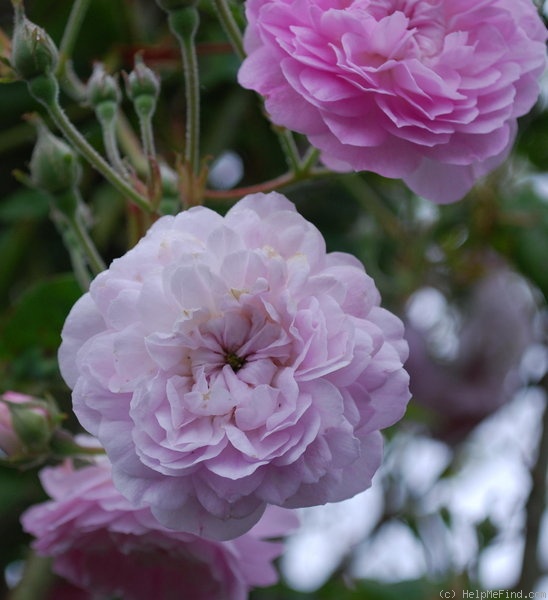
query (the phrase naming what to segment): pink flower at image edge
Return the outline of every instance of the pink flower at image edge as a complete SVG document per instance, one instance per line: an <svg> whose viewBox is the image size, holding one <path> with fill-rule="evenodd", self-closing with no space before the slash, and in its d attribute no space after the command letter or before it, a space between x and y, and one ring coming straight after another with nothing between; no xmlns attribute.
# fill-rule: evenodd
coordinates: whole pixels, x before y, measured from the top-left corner
<svg viewBox="0 0 548 600"><path fill-rule="evenodd" d="M240 538L227 542L205 540L189 534L172 531L161 526L147 509L135 509L113 486L109 465L106 459L77 470L68 462L57 467L43 469L41 479L52 500L27 509L21 519L25 530L35 536L33 547L40 555L53 557L53 571L94 596L122 596L125 600L176 599L183 597L195 600L246 600L251 587L273 585L277 580L277 574L271 562L283 551L281 542L268 542L266 538L283 536L297 525L296 515L288 511L274 507L266 512L261 522L252 530Z"/></svg>
<svg viewBox="0 0 548 600"><path fill-rule="evenodd" d="M516 119L531 110L539 94L538 80L546 65L546 30L531 0L448 0L432 1L361 0L248 0L245 5L248 22L244 44L247 54L239 73L239 83L263 95L272 121L306 135L321 152L323 163L335 170L372 171L390 178L402 178L414 192L438 203L452 202L464 196L477 180L502 163L509 154L517 130Z"/></svg>
<svg viewBox="0 0 548 600"><path fill-rule="evenodd" d="M147 506L165 526L212 538L229 539L242 534L258 521L267 504L293 508L344 500L369 487L383 455L380 430L400 420L409 398L408 377L402 364L408 355L401 320L379 306L380 294L358 260L344 253L327 253L323 237L282 194L254 194L238 202L224 217L202 206L157 221L138 245L100 274L73 308L63 330L59 357L62 374L73 391L74 410L83 426L98 439L112 460L114 483L134 505Z"/></svg>

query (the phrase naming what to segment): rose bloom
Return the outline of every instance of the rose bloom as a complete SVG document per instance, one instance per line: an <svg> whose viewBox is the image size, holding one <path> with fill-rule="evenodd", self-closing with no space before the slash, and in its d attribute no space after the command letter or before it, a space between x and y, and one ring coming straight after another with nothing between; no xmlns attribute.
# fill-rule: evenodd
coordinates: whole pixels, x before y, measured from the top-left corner
<svg viewBox="0 0 548 600"><path fill-rule="evenodd" d="M70 462L43 470L40 475L44 487L52 499L29 509L22 516L23 527L36 538L32 546L39 555L53 557L53 571L95 598L121 597L125 600L175 599L186 598L194 600L245 600L251 587L273 585L279 579L271 562L283 551L283 543L267 541L263 538L281 537L298 524L293 512L271 506L256 527L238 539L225 542L206 540L191 534L173 531L160 525L147 508L136 509L113 486L109 463L106 459L76 470Z"/></svg>
<svg viewBox="0 0 548 600"><path fill-rule="evenodd" d="M498 166L507 157L516 134L516 118L530 111L540 93L537 81L546 64L546 30L530 0L246 0L248 25L245 36L246 58L239 73L240 84L265 96L266 108L273 122L304 134L321 152L322 161L333 170L370 170L387 177L402 178L414 192L442 204L457 200L468 192L476 180Z"/></svg>
<svg viewBox="0 0 548 600"><path fill-rule="evenodd" d="M292 508L345 499L367 488L381 460L381 430L401 418L409 397L408 377L401 364L408 354L401 321L379 306L379 292L359 261L346 253L327 253L321 232L297 213L294 206L280 193L248 195L223 217L202 206L156 221L144 239L93 281L89 292L76 303L65 324L59 356L63 377L72 388L74 409L83 426L101 441L112 461L115 484L134 503L148 506L164 525L223 540L240 534L257 522L267 503Z"/></svg>

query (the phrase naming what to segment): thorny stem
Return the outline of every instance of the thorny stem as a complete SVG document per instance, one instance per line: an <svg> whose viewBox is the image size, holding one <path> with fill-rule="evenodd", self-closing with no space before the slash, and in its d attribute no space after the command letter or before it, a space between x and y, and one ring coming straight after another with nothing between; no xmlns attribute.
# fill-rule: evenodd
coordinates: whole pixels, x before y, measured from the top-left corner
<svg viewBox="0 0 548 600"><path fill-rule="evenodd" d="M241 61L245 58L245 53L242 35L239 27L235 20L226 0L214 0L219 19L231 43L236 54Z"/></svg>

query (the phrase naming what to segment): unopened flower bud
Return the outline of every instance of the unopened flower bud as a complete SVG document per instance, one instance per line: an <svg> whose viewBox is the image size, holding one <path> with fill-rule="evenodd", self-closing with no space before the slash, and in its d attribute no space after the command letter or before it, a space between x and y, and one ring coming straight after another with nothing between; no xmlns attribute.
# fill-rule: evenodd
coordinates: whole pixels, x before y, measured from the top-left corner
<svg viewBox="0 0 548 600"><path fill-rule="evenodd" d="M56 426L55 410L48 402L17 392L8 391L0 396L0 450L1 458L16 462L20 462L26 459L34 459L38 456L49 454L49 442Z"/></svg>
<svg viewBox="0 0 548 600"><path fill-rule="evenodd" d="M100 63L95 63L92 75L88 81L87 86L87 98L89 102L95 109L100 105L104 103L112 103L117 106L121 100L121 92L118 84L115 78L106 72L104 66Z"/></svg>
<svg viewBox="0 0 548 600"><path fill-rule="evenodd" d="M160 79L150 68L146 66L140 56L136 56L134 70L126 77L127 91L129 96L135 105L137 112L144 111L150 113L154 111L157 99L160 92Z"/></svg>
<svg viewBox="0 0 548 600"><path fill-rule="evenodd" d="M58 52L54 43L45 30L28 20L19 7L16 11L16 19L12 43L12 65L19 75L26 80L50 73L55 70L58 60Z"/></svg>
<svg viewBox="0 0 548 600"><path fill-rule="evenodd" d="M79 181L81 169L76 154L63 140L53 135L41 121L37 121L38 133L38 139L32 154L30 165L31 179L35 186L54 195L61 194L76 187Z"/></svg>
<svg viewBox="0 0 548 600"><path fill-rule="evenodd" d="M168 12L168 20L169 26L172 32L178 39L180 43L186 44L188 41L193 39L198 29L200 19L199 16L199 11L190 3L187 7L175 9Z"/></svg>

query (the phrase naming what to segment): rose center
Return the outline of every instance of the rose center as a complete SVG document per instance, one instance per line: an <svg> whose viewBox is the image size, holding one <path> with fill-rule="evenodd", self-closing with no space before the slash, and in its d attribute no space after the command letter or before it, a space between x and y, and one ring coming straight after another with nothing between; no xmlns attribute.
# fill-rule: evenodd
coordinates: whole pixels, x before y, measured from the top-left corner
<svg viewBox="0 0 548 600"><path fill-rule="evenodd" d="M238 372L246 363L246 359L239 356L233 352L227 352L225 355L225 359L226 363L232 368L234 372Z"/></svg>

